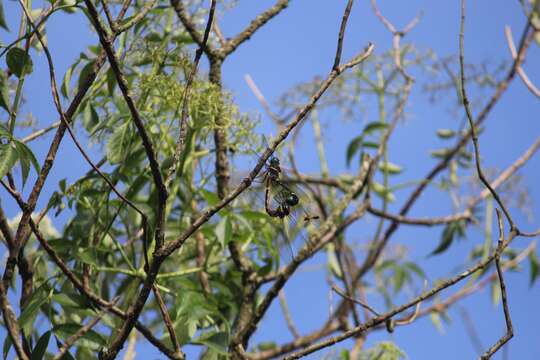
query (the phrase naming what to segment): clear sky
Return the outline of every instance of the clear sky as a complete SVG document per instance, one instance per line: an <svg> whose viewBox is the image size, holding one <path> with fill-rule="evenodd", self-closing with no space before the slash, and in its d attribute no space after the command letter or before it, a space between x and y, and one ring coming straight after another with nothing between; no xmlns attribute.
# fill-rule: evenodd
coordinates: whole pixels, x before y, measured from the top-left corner
<svg viewBox="0 0 540 360"><path fill-rule="evenodd" d="M271 103L294 85L328 73L333 61L339 24L346 1L292 0L290 6L227 59L224 65L224 82L243 112L262 112L262 108L244 81L244 75L249 73ZM540 134L540 102L530 94L517 78L491 114L480 140L484 167L503 169L513 162ZM401 164L407 171L398 181L412 180L422 175L435 164L428 152L442 145L433 136L437 128L453 127L464 118L462 113L453 114L446 110L449 102L432 105L418 83L414 90L407 110L409 117L399 128L390 144L391 161ZM468 63L487 61L493 65L510 58L504 37L504 25L511 25L516 43L526 20L517 1L491 0L468 1L468 17L466 25L465 53ZM459 1L434 1L424 0L398 1L380 0L379 5L384 15L398 27L402 27L420 11L424 14L419 24L403 41L414 43L419 49L433 49L440 57L458 54ZM392 336L382 331L370 336L367 347L381 340L392 340L413 359L471 359L477 356L457 308L449 311L453 322L444 325L444 334L438 333L428 317L420 319L410 326L398 328ZM507 285L515 335L509 346L509 359L540 359L540 314L537 310L540 294L539 284L529 288L528 266L525 262L522 273L507 275ZM457 273L457 266L462 265L469 250L484 241L482 231L472 230L466 240L455 243L449 251L438 257L427 257L439 241L441 229L413 230L403 226L393 237L392 244L407 245L411 259L420 262L431 280ZM327 316L329 310L328 289L322 280L325 271L300 271L285 288L293 317L302 333L315 329ZM61 15L52 19L46 30L60 81L66 69L87 45L97 43L97 38L79 14L69 16ZM391 48L391 37L372 12L368 1L356 1L351 15L345 41L344 60L355 54L370 41L375 44L375 52L380 53ZM502 307L491 305L489 288L459 303L468 311L486 349L505 332ZM56 120L49 87L44 54L33 54L36 71L28 79L29 98L23 109L32 111L42 127ZM341 172L345 165L345 149L349 140L361 130L370 114L368 109L367 113L342 126L333 126L325 133L327 149L332 171ZM515 208L511 209L520 227L532 231L540 225L540 191L537 180L540 175L540 156L536 156L521 172L532 204L531 219ZM88 168L67 137L62 143L60 156L47 183L41 206L61 178L73 180ZM245 27L254 16L273 4L270 0L240 0L238 6L223 16L220 23L226 36L232 36ZM292 340L276 302L267 315L253 340L282 342ZM451 209L447 197L428 191L410 214L416 217L448 214ZM305 139L299 148L299 168L306 173L318 171L309 127L305 127ZM540 54L537 45L532 45L525 67L530 78L540 85ZM9 1L4 4L10 28L15 29L19 12L18 3ZM367 237L374 226L368 221L348 231L350 236ZM18 211L5 192L0 189L0 195L10 217ZM137 351L141 358L161 358L154 350L143 344ZM37 155L48 147L51 136L32 144L32 148ZM261 133L277 132L263 115L264 124ZM0 29L0 39L6 44L13 36ZM327 114L325 121L339 121L339 113ZM520 238L516 246L525 247L533 240ZM306 265L321 264L325 259L317 257ZM373 298L373 305L382 310L384 305ZM57 226L61 227L66 218L54 219ZM407 296L394 300L397 304L407 301ZM330 350L310 356L317 359ZM442 293L448 297L455 289ZM399 202L390 209L399 209ZM499 353L494 359L503 359Z"/></svg>

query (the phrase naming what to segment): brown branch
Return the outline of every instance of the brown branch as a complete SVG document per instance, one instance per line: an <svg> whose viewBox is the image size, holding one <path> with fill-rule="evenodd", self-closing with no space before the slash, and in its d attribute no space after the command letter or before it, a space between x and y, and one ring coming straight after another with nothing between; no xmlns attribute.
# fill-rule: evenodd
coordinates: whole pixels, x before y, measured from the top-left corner
<svg viewBox="0 0 540 360"><path fill-rule="evenodd" d="M491 183L491 188L496 189L497 188L506 181L530 159L536 152L540 146L540 137L538 137L534 143L517 159L508 167ZM490 194L490 189L483 189L479 196L471 200L468 205L468 208L471 209L477 205L481 201L486 199Z"/></svg>
<svg viewBox="0 0 540 360"><path fill-rule="evenodd" d="M286 343L274 348L262 351L255 354L249 354L249 359L254 360L265 360L275 358L283 355L292 351L306 347L313 343L313 342L324 338L340 329L340 325L336 322L332 322L329 326L325 326L321 329L315 331L309 334L305 335L293 340L292 342Z"/></svg>
<svg viewBox="0 0 540 360"><path fill-rule="evenodd" d="M182 1L183 0L170 0L171 4L177 15L195 43L197 43L200 49L204 49L204 51L210 59L211 58L216 57L218 53L212 46L211 44L206 44L203 42L203 38L196 28L194 23L187 11Z"/></svg>
<svg viewBox="0 0 540 360"><path fill-rule="evenodd" d="M287 327L295 339L298 339L300 336L292 318L288 305L284 289L279 290L279 301L282 312L286 321Z"/></svg>
<svg viewBox="0 0 540 360"><path fill-rule="evenodd" d="M148 12L152 10L154 6L157 2L157 0L150 1L144 2L144 6L140 9L127 21L120 25L118 19L115 23L115 35L118 35L123 32L127 30L144 18ZM119 17L122 17L123 12L125 12L129 6L130 0L127 0L125 3L123 8L121 9Z"/></svg>
<svg viewBox="0 0 540 360"><path fill-rule="evenodd" d="M43 248L54 262L78 291L96 305L102 308L108 308L111 313L123 319L127 319L127 314L120 309L114 306L111 307L111 303L103 299L97 295L81 281L77 277L69 268L50 245L41 232L38 225L30 217L29 224L31 229L34 234ZM170 350L158 339L154 336L152 332L141 323L137 321L135 325L136 329L151 343L164 354L171 359L179 360L183 359L183 355L174 352ZM20 194L16 191L0 180L0 184L5 188L16 201L21 208L27 207Z"/></svg>
<svg viewBox="0 0 540 360"><path fill-rule="evenodd" d="M370 312L374 315L376 316L380 316L380 314L371 307L364 302L354 298L345 293L344 291L340 289L335 286L332 286L332 290L345 299L349 301L359 305Z"/></svg>
<svg viewBox="0 0 540 360"><path fill-rule="evenodd" d="M34 140L39 137L46 134L47 133L56 128L58 128L62 121L58 121L45 128L38 130L22 139L21 142L26 143L27 143Z"/></svg>
<svg viewBox="0 0 540 360"><path fill-rule="evenodd" d="M360 204L355 211L339 224L337 220L342 214L346 207L350 202L355 194L365 188L369 180L374 161L370 159L365 161L360 170L360 174L349 190L343 197L330 216L321 226L317 235L310 239L289 264L282 269L273 284L267 292L256 309L250 322L248 327L239 334L239 338L232 341L244 345L256 329L257 325L264 315L279 292L301 264L311 257L330 242L338 235L343 232L346 228L364 215L368 204Z"/></svg>
<svg viewBox="0 0 540 360"><path fill-rule="evenodd" d="M490 192L493 197L501 208L512 229L516 226L515 225L509 212L499 196L491 186L489 182L486 178L483 172L480 161L480 153L478 137L472 113L470 108L469 101L466 90L464 62L464 35L465 13L465 0L461 0L461 17L459 39L459 53L460 75L460 81L462 100L469 123L475 154L475 161L477 174L481 181Z"/></svg>
<svg viewBox="0 0 540 360"><path fill-rule="evenodd" d="M125 320L128 316L128 314L107 301L95 294L91 289L86 287L69 268L47 241L33 220L30 220L30 226L34 234L45 251L66 277L80 293L97 306L108 309L113 314ZM151 343L166 356L171 359L180 360L184 358L179 354L171 350L158 339L154 335L152 332L141 323L137 321L135 324L135 328Z"/></svg>
<svg viewBox="0 0 540 360"><path fill-rule="evenodd" d="M101 3L109 25L112 31L112 32L116 32L116 25L112 15L110 11L110 9L107 3L107 0L100 0Z"/></svg>
<svg viewBox="0 0 540 360"><path fill-rule="evenodd" d="M385 323L389 319L398 314L433 296L443 290L453 285L470 276L476 272L484 269L498 256L496 251L486 259L481 261L472 267L461 273L447 280L436 286L407 303L395 308L388 312L379 316L372 318L365 323L359 326L349 330L339 335L311 345L302 350L285 357L285 359L297 359L322 349L333 345L349 338L365 332L370 329ZM502 243L501 249L504 250L509 243L518 235L514 228Z"/></svg>
<svg viewBox="0 0 540 360"><path fill-rule="evenodd" d="M61 122L50 146L41 169L29 195L28 200L21 209L23 210L21 219L15 236L16 246L19 247L22 245L22 239L26 239L30 231L29 226L30 215L34 210L46 180L54 163L60 144L65 134L66 128L63 122ZM95 80L99 71L103 65L105 60L105 55L102 51L96 60L93 68L79 88L67 110L64 114L64 118L70 123L84 97ZM130 2L127 0L119 15L118 19L122 18L127 10L126 4ZM8 257L8 265L10 263Z"/></svg>
<svg viewBox="0 0 540 360"><path fill-rule="evenodd" d="M153 289L154 295L158 304L162 317L164 321L169 334L170 339L176 353L181 354L180 346L178 341L174 327L165 303L157 286L154 283Z"/></svg>
<svg viewBox="0 0 540 360"><path fill-rule="evenodd" d="M244 30L228 41L226 45L223 49L223 58L235 51L238 46L244 42L250 39L256 31L277 15L284 9L289 5L290 0L279 0L273 6L262 13L255 18Z"/></svg>
<svg viewBox="0 0 540 360"><path fill-rule="evenodd" d="M403 224L411 225L428 226L440 225L462 220L471 220L472 215L469 210L459 213L452 215L440 217L420 218L411 218L399 215L390 214L378 209L376 209L370 206L368 209L368 212L376 216Z"/></svg>
<svg viewBox="0 0 540 360"><path fill-rule="evenodd" d="M343 44L344 37L348 19L354 2L354 0L348 0L346 7L343 14L339 32L336 53L332 69L335 69L339 67L341 60Z"/></svg>
<svg viewBox="0 0 540 360"><path fill-rule="evenodd" d="M273 112L270 106L266 100L263 94L257 86L253 79L249 74L244 74L244 78L248 86L251 90L268 115L274 122L280 126L283 125L284 120L279 117L278 115Z"/></svg>
<svg viewBox="0 0 540 360"><path fill-rule="evenodd" d="M115 75L119 87L130 112L141 139L149 162L152 175L158 194L158 204L156 226L155 234L156 248L162 247L164 239L163 227L165 212L165 208L168 195L153 146L150 138L145 128L144 123L141 117L133 99L126 80L115 53L112 43L112 38L109 36L101 23L97 10L90 0L85 0L88 12L98 35L101 43L109 61L111 68Z"/></svg>
<svg viewBox="0 0 540 360"><path fill-rule="evenodd" d="M190 92L198 67L202 55L206 48L214 19L216 3L216 0L212 0L209 12L208 19L202 42L198 49L197 49L190 73L186 81L186 85L184 90L180 123L180 131L173 157L173 163L165 179L165 188L168 189L180 161L180 158L184 150L185 144L185 138L187 134L187 121L189 110L189 100Z"/></svg>
<svg viewBox="0 0 540 360"><path fill-rule="evenodd" d="M53 360L60 360L68 351L70 347L74 345L77 341L90 331L91 331L94 326L97 325L102 318L106 313L108 309L99 312L87 325L83 326L74 334L67 339L59 350L57 354L53 358ZM118 297L111 302L111 307L118 301Z"/></svg>
<svg viewBox="0 0 540 360"><path fill-rule="evenodd" d="M2 234L6 242L8 250L9 249L13 247L14 247L15 242L13 234L10 227L9 226L8 222L0 202L0 231Z"/></svg>
<svg viewBox="0 0 540 360"><path fill-rule="evenodd" d="M195 220L191 226L178 238L166 244L163 248L158 251L156 255L166 257L176 250L203 224L211 217L231 202L250 186L253 181L261 170L268 159L279 145L285 140L290 133L306 116L313 108L319 99L337 77L344 71L362 62L372 53L374 47L371 43L363 52L344 65L340 66L339 71L332 71L309 101L300 111L294 119L283 129L270 146L263 154L255 166L245 179L244 178L240 184L218 204L203 212L201 216Z"/></svg>
<svg viewBox="0 0 540 360"><path fill-rule="evenodd" d="M497 208L496 211L498 220L499 236L498 245L496 251L495 264L501 292L502 303L507 331L501 338L480 357L483 360L490 359L493 354L494 354L513 337L513 328L507 302L507 294L503 274L500 263L500 257L504 248L504 230L501 213ZM462 0L462 11L464 11L465 1Z"/></svg>
<svg viewBox="0 0 540 360"><path fill-rule="evenodd" d="M143 226L143 238L145 263L148 267L147 246L148 241L147 224L147 216L133 203L120 193L112 182L108 178L92 161L76 137L74 132L66 118L62 108L55 78L55 70L51 55L47 45L43 40L42 35L39 30L35 25L28 10L22 1L23 0L19 0L22 7L29 22L33 28L42 46L47 58L48 65L51 84L51 90L56 108L62 122L68 131L72 139L79 151L92 168L108 185L115 194L124 202L141 215Z"/></svg>
<svg viewBox="0 0 540 360"><path fill-rule="evenodd" d="M0 306L2 311L4 322L8 335L14 347L18 357L23 360L28 360L29 358L25 352L19 338L19 334L20 330L17 322L17 318L9 301L7 297L7 290L2 281L0 281Z"/></svg>
<svg viewBox="0 0 540 360"><path fill-rule="evenodd" d="M432 168L421 183L415 188L400 210L398 215L405 216L420 197L423 192L426 188L441 171L445 169L453 158L468 142L470 135L470 129L447 154L443 159ZM526 24L520 43L519 52L519 56L506 76L498 85L497 88L491 98L478 116L475 125L477 127L484 122L490 112L508 87L515 76L517 66L523 61L525 52L529 47L533 38L528 35L530 26ZM392 221L385 232L378 246L373 252L373 256L368 256L355 277L356 280L360 279L373 265L393 234L399 228L400 222Z"/></svg>
<svg viewBox="0 0 540 360"><path fill-rule="evenodd" d="M534 85L525 72L521 66L517 66L516 70L518 74L526 86L532 94L538 98L540 98L540 90ZM516 61L517 57L517 52L513 40L512 32L510 26L505 26L505 34L508 46L513 60Z"/></svg>

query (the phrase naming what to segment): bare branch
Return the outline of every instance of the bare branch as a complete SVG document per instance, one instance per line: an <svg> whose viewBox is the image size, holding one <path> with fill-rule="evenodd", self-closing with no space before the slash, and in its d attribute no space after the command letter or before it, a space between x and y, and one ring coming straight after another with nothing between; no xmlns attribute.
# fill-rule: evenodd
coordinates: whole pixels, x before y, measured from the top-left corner
<svg viewBox="0 0 540 360"><path fill-rule="evenodd" d="M511 227L513 229L515 226L510 214L499 196L491 186L489 182L485 177L480 162L480 152L477 132L466 91L464 60L464 35L465 13L465 0L461 0L461 16L459 40L459 52L460 74L460 82L462 98L463 103L467 117L470 126L471 134L475 152L475 161L477 173L481 181L490 192L493 197L504 212L505 216Z"/></svg>
<svg viewBox="0 0 540 360"><path fill-rule="evenodd" d="M410 218L399 215L395 215L387 213L369 206L368 212L379 217L391 220L403 224L414 225L427 226L431 226L445 224L461 220L470 220L472 216L471 212L468 210L458 214L440 217L422 218Z"/></svg>
<svg viewBox="0 0 540 360"><path fill-rule="evenodd" d="M157 286L154 284L153 289L154 295L158 304L162 317L164 321L169 334L170 339L176 353L181 354L180 346L178 341L174 327L165 303Z"/></svg>
<svg viewBox="0 0 540 360"><path fill-rule="evenodd" d="M461 273L447 280L436 286L407 303L379 316L373 318L361 325L351 329L337 336L332 337L328 339L311 345L302 350L285 357L285 359L297 359L322 349L333 345L349 338L365 332L370 329L384 323L389 319L415 305L429 298L443 290L453 285L470 276L476 272L483 269L495 259L497 251L487 258ZM510 231L507 237L503 242L501 248L503 249L516 237L517 233L514 229Z"/></svg>
<svg viewBox="0 0 540 360"><path fill-rule="evenodd" d="M227 42L226 46L223 48L224 56L226 56L233 52L239 45L251 38L256 31L277 15L284 9L289 5L290 0L279 0L276 4L259 15L241 32L233 38Z"/></svg>
<svg viewBox="0 0 540 360"><path fill-rule="evenodd" d="M344 36L347 24L348 19L354 2L354 0L348 0L346 7L343 14L339 32L336 53L332 69L336 69L340 66L342 51Z"/></svg>
<svg viewBox="0 0 540 360"><path fill-rule="evenodd" d="M298 339L300 336L298 331L295 325L290 312L289 309L284 289L281 289L279 293L279 300L281 309L283 314L286 321L287 326L289 330L295 339Z"/></svg>
<svg viewBox="0 0 540 360"><path fill-rule="evenodd" d="M209 57L215 57L216 53L215 49L209 44L203 43L203 38L196 28L182 1L183 0L171 0L171 4L177 15L188 32L193 40L193 41L197 43L200 49L204 49L204 50Z"/></svg>
<svg viewBox="0 0 540 360"><path fill-rule="evenodd" d="M517 72L526 86L532 94L538 98L540 98L540 90L534 85L520 65L516 69ZM514 61L516 61L517 57L517 52L514 45L512 33L511 28L507 25L505 28L505 34L508 46L511 54Z"/></svg>
<svg viewBox="0 0 540 360"><path fill-rule="evenodd" d="M2 312L5 325L8 335L14 345L14 347L18 357L22 360L28 360L29 358L25 352L19 338L19 334L20 330L17 322L17 318L9 301L7 297L7 290L4 285L4 283L0 280L0 305Z"/></svg>

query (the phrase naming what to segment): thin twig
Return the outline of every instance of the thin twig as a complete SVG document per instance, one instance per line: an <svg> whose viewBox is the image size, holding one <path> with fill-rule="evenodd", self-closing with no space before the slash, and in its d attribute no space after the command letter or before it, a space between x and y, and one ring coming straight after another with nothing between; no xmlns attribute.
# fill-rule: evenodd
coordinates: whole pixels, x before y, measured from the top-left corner
<svg viewBox="0 0 540 360"><path fill-rule="evenodd" d="M21 142L26 143L27 143L47 133L56 128L58 128L62 121L58 121L45 128L38 130L22 139Z"/></svg>
<svg viewBox="0 0 540 360"><path fill-rule="evenodd" d="M532 94L538 98L540 98L540 91L532 82L527 75L522 67L518 66L516 69L517 72L526 86ZM507 25L505 28L505 34L508 46L512 57L514 61L517 59L517 52L514 45L512 33L511 28Z"/></svg>
<svg viewBox="0 0 540 360"><path fill-rule="evenodd" d="M411 225L430 226L446 224L462 220L470 220L472 216L471 212L467 210L458 214L440 217L420 218L412 218L406 217L399 215L390 214L374 208L370 206L368 209L368 212L379 217L387 219L403 224Z"/></svg>
<svg viewBox="0 0 540 360"><path fill-rule="evenodd" d="M208 19L202 42L198 49L197 49L191 70L186 81L183 97L180 124L180 130L173 158L173 163L165 179L165 188L168 189L179 164L181 156L184 150L185 144L185 138L187 134L187 121L189 110L189 100L190 92L198 67L202 55L205 51L214 19L216 0L212 0L209 12Z"/></svg>
<svg viewBox="0 0 540 360"><path fill-rule="evenodd" d="M154 284L153 289L154 295L158 304L161 314L167 328L171 342L174 348L175 352L180 353L180 347L173 324L165 303L157 286Z"/></svg>
<svg viewBox="0 0 540 360"><path fill-rule="evenodd" d="M459 39L459 52L460 74L460 81L462 100L470 127L471 131L471 137L473 142L475 154L475 161L477 174L481 181L490 192L493 197L501 208L504 213L506 218L509 223L512 230L515 226L515 225L511 216L506 207L499 196L491 186L489 182L486 178L483 172L480 161L480 153L477 130L476 131L475 122L469 104L469 100L467 96L465 79L464 50L464 35L465 13L465 0L461 0L461 17Z"/></svg>
<svg viewBox="0 0 540 360"><path fill-rule="evenodd" d="M87 325L83 326L74 334L66 339L64 343L60 348L58 352L53 358L53 360L57 360L61 359L76 342L86 334L91 331L94 326L97 325L102 318L106 313L108 309L104 309L97 314ZM118 298L112 300L111 305L112 307L118 300Z"/></svg>
<svg viewBox="0 0 540 360"><path fill-rule="evenodd" d="M284 9L289 5L290 0L280 0L271 7L256 17L244 30L228 41L226 47L223 47L224 57L230 54L241 44L251 38L256 31L277 15Z"/></svg>
<svg viewBox="0 0 540 360"><path fill-rule="evenodd" d="M300 336L292 318L288 305L284 289L281 289L279 293L279 301L282 312L286 321L287 327L295 339L298 339Z"/></svg>
<svg viewBox="0 0 540 360"><path fill-rule="evenodd" d="M490 359L493 354L494 354L513 337L513 328L507 301L507 294L503 274L500 263L500 257L504 248L504 228L501 214L498 208L496 210L498 222L499 236L498 245L496 251L495 264L500 287L503 308L506 326L506 333L491 347L480 357L483 360ZM462 0L462 6L464 6L464 0Z"/></svg>
<svg viewBox="0 0 540 360"><path fill-rule="evenodd" d="M354 0L348 0L346 7L343 14L339 32L338 37L336 53L333 64L332 69L336 69L340 66L342 52L343 48L343 42L346 28L348 19L354 2Z"/></svg>
<svg viewBox="0 0 540 360"><path fill-rule="evenodd" d="M370 329L386 322L387 320L426 299L430 298L441 291L455 284L477 272L487 267L496 257L497 253L495 252L487 258L479 262L475 265L463 272L447 280L427 291L405 304L395 308L388 312L379 316L373 318L360 326L351 329L337 336L327 339L311 345L284 358L288 360L302 357L345 340L358 334L363 333ZM517 236L517 232L513 228L504 241L501 248L503 249Z"/></svg>
<svg viewBox="0 0 540 360"><path fill-rule="evenodd" d="M147 132L141 117L133 99L126 80L115 53L111 39L101 23L97 10L91 1L85 0L88 12L94 23L95 28L114 74L125 101L128 107L140 137L149 162L152 175L158 194L158 205L155 235L156 247L159 248L163 244L164 238L163 228L165 207L168 195L154 149L152 142Z"/></svg>
<svg viewBox="0 0 540 360"><path fill-rule="evenodd" d="M18 357L22 360L28 360L29 358L25 352L21 343L19 336L20 330L18 325L17 318L9 301L7 297L7 290L4 285L5 284L0 280L0 305L2 312L5 326L9 337L14 347Z"/></svg>

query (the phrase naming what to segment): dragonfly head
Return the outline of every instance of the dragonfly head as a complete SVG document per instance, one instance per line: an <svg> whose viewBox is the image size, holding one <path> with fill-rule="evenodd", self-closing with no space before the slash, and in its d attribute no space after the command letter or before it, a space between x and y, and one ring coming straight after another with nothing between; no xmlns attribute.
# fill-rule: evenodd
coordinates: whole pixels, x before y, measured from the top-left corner
<svg viewBox="0 0 540 360"><path fill-rule="evenodd" d="M278 168L280 167L280 161L278 157L272 156L269 160L269 166L277 169Z"/></svg>
<svg viewBox="0 0 540 360"><path fill-rule="evenodd" d="M295 206L299 203L299 199L297 195L293 192L291 192L286 198L285 200L287 205L290 206Z"/></svg>

